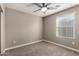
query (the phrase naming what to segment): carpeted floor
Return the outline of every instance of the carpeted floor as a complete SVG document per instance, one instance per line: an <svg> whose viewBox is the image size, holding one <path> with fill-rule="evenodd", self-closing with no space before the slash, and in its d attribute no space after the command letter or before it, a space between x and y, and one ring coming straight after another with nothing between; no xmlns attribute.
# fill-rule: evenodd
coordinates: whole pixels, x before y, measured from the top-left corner
<svg viewBox="0 0 79 59"><path fill-rule="evenodd" d="M78 56L79 54L79 53L66 49L55 45L47 42L40 42L38 43L37 43L30 45L18 48L7 51L6 52L6 53L1 56Z"/></svg>

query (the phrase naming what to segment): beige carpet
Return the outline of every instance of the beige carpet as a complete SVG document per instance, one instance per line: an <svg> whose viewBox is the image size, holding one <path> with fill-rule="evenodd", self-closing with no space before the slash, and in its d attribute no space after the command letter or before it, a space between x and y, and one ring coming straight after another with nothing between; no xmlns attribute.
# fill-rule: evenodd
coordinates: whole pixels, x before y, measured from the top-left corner
<svg viewBox="0 0 79 59"><path fill-rule="evenodd" d="M7 51L6 52L6 53L1 56L78 56L79 54L79 53L66 49L55 45L50 43L44 42L40 42L38 43L37 43L30 45L19 48L14 49Z"/></svg>

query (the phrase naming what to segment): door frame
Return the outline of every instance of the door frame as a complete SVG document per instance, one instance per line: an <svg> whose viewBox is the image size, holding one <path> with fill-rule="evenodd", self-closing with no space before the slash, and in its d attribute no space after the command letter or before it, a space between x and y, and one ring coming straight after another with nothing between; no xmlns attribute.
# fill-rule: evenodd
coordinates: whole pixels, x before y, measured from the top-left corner
<svg viewBox="0 0 79 59"><path fill-rule="evenodd" d="M2 3L0 5L1 11L0 9L1 15L1 53L2 55L5 51L5 46L4 42L5 38L5 23L4 19L5 21L5 16L4 7Z"/></svg>

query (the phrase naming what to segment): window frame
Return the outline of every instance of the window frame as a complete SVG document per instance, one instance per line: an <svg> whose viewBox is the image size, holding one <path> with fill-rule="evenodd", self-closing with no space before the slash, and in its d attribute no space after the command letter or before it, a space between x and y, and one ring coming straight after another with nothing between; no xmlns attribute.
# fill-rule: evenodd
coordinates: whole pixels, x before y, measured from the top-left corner
<svg viewBox="0 0 79 59"><path fill-rule="evenodd" d="M64 38L75 39L76 34L75 33L75 28L76 20L75 22L76 18L76 12L71 12L73 13L64 14L63 16L63 14L59 16L56 17L56 37L60 38ZM73 15L74 17L73 23L74 21L73 28L73 37L67 37L59 35L57 26L58 24L58 18L61 17L65 17L66 16L67 17L69 15Z"/></svg>

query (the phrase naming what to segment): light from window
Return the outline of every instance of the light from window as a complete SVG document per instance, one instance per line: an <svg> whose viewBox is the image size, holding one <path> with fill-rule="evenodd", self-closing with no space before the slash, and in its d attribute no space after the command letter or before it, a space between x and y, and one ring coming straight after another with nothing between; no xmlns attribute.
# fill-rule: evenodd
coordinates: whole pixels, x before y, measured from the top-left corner
<svg viewBox="0 0 79 59"><path fill-rule="evenodd" d="M75 20L74 22L75 18L75 13L69 13L71 14L62 15L57 17L56 22L56 35L57 37L68 38L74 38L75 36L75 31L74 33L75 29Z"/></svg>

